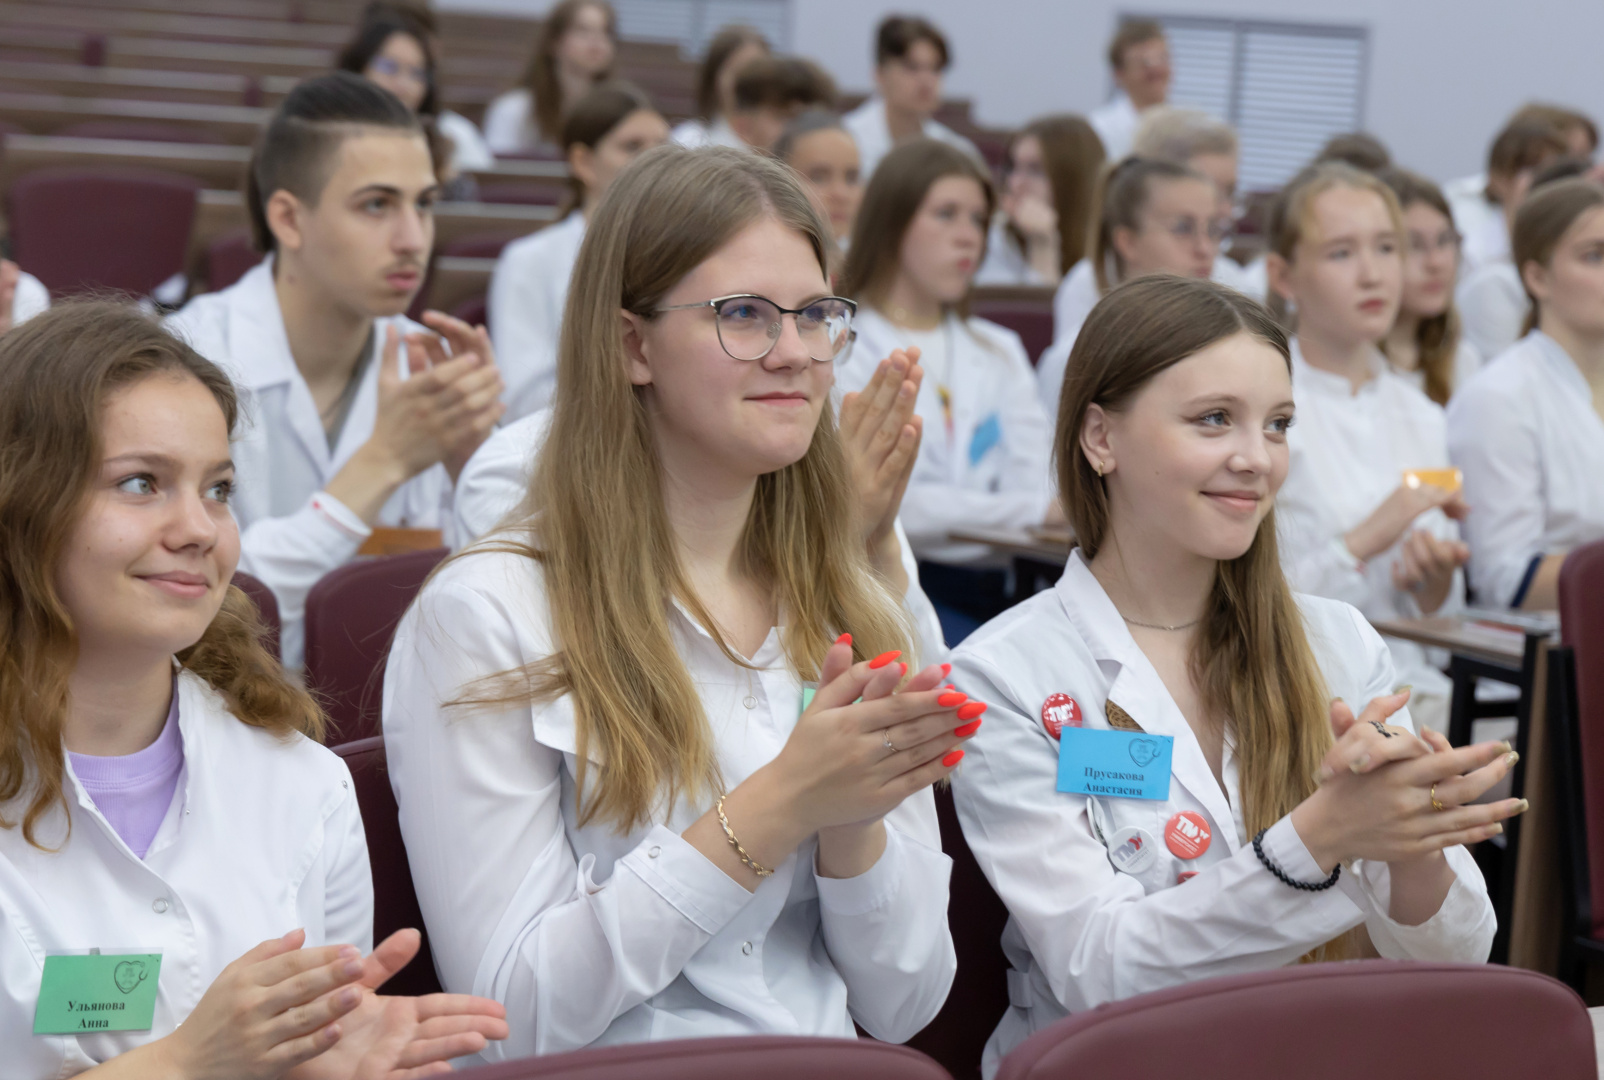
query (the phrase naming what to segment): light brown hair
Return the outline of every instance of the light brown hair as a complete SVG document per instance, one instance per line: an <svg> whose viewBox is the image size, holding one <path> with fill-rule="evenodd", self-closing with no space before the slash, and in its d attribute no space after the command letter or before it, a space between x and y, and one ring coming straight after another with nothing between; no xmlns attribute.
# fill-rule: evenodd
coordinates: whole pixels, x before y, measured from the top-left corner
<svg viewBox="0 0 1604 1080"><path fill-rule="evenodd" d="M608 35L617 43L617 13L608 0L562 0L546 14L540 26L530 58L518 84L530 93L535 126L541 139L554 144L560 139L563 116L574 103L564 101L561 84L558 76L556 52L561 39L571 27L580 11L589 6L603 12ZM602 73L597 81L610 77L611 71Z"/></svg>
<svg viewBox="0 0 1604 1080"><path fill-rule="evenodd" d="M772 48L762 33L749 25L734 24L722 28L709 43L699 69L697 85L697 105L699 118L709 122L718 115L721 105L718 96L718 82L723 68L740 49L749 44L760 45L767 54Z"/></svg>
<svg viewBox="0 0 1604 1080"><path fill-rule="evenodd" d="M1207 154L1238 155L1239 141L1235 131L1227 124L1198 109L1160 105L1145 110L1132 143L1131 156L1165 160L1188 166L1194 157Z"/></svg>
<svg viewBox="0 0 1604 1080"><path fill-rule="evenodd" d="M575 103L563 121L561 136L561 146L565 153L577 145L593 150L616 128L637 111L656 111L650 100L642 91L625 82L615 80L597 84ZM558 209L558 216L564 216L583 204L586 194L583 182L570 172L568 193Z"/></svg>
<svg viewBox="0 0 1604 1080"><path fill-rule="evenodd" d="M1531 263L1550 268L1556 248L1566 233L1584 213L1604 204L1604 185L1583 177L1552 181L1534 189L1522 203L1517 212L1511 237L1512 258L1530 303L1530 308L1523 326L1523 335L1539 325L1541 316L1539 302L1526 283L1526 268Z"/></svg>
<svg viewBox="0 0 1604 1080"><path fill-rule="evenodd" d="M1489 183L1484 195L1492 202L1499 202L1492 191L1492 182L1497 178L1509 179L1528 169L1536 169L1568 152L1563 126L1553 117L1545 113L1523 110L1514 116L1496 136L1490 147L1487 168Z"/></svg>
<svg viewBox="0 0 1604 1080"><path fill-rule="evenodd" d="M1340 161L1326 161L1309 166L1291 180L1272 203L1268 226L1268 253L1282 258L1289 266L1294 262L1297 249L1310 230L1315 200L1327 191L1340 188L1371 192L1377 195L1385 205L1401 244L1404 236L1401 208L1392 188L1375 175ZM1290 327L1292 320L1286 301L1272 289L1266 303L1273 313Z"/></svg>
<svg viewBox="0 0 1604 1080"><path fill-rule="evenodd" d="M213 395L232 433L239 412L234 389L225 373L133 307L101 300L61 303L0 338L0 551L7 553L0 565L0 805L27 798L19 824L31 844L40 818L55 804L68 811L62 732L78 645L72 619L56 589L55 573L101 469L103 412L111 395L156 374L173 374L196 379ZM305 691L291 684L262 643L263 630L251 600L230 585L221 609L199 641L179 654L180 663L221 693L240 722L285 735L297 732L321 740L324 721L321 711ZM0 827L15 828L19 821L0 816Z"/></svg>
<svg viewBox="0 0 1604 1080"><path fill-rule="evenodd" d="M647 819L654 808L716 792L722 785L701 697L675 645L668 607L678 599L734 664L751 666L728 646L683 573L664 505L652 427L642 389L629 382L619 310L648 318L680 280L750 225L769 217L804 236L824 274L832 244L827 226L791 169L765 156L719 146L692 150L670 145L649 150L619 175L594 212L577 260L559 337L558 380L551 425L525 499L490 550L513 551L541 564L558 654L465 688L455 706L520 703L571 695L576 719L580 821L610 821L622 832ZM858 656L910 647L911 633L898 601L867 563L847 461L828 404L805 456L792 465L760 478L739 551L747 573L770 589L786 620L781 639L791 668L803 679L814 679L835 636L849 630ZM587 789L588 754L607 763L592 791Z"/></svg>
<svg viewBox="0 0 1604 1080"><path fill-rule="evenodd" d="M1164 39L1166 35L1161 24L1155 20L1142 18L1130 18L1122 21L1108 47L1107 56L1110 66L1117 71L1123 67L1125 53L1129 48L1157 39Z"/></svg>
<svg viewBox="0 0 1604 1080"><path fill-rule="evenodd" d="M1152 196L1154 185L1161 182L1187 180L1213 185L1205 176L1182 163L1145 158L1127 157L1105 171L1099 182L1094 199L1093 219L1095 223L1087 256L1091 261L1098 292L1102 294L1124 279L1126 267L1113 240L1116 230L1123 228L1134 232L1140 229L1142 216Z"/></svg>
<svg viewBox="0 0 1604 1080"><path fill-rule="evenodd" d="M1248 550L1236 559L1220 561L1206 612L1195 636L1189 667L1209 722L1231 725L1240 769L1241 810L1249 836L1273 825L1315 791L1317 771L1332 742L1326 685L1305 632L1303 617L1281 570L1273 509L1261 524ZM1105 484L1085 455L1080 436L1088 409L1094 404L1109 412L1123 411L1154 376L1222 339L1244 333L1275 349L1290 368L1290 346L1285 332L1263 306L1233 290L1205 280L1164 274L1144 276L1116 288L1090 313L1071 350L1061 394L1053 454L1060 496L1078 544L1089 562L1110 538L1110 511ZM1311 960L1351 955L1346 935L1310 953Z"/></svg>
<svg viewBox="0 0 1604 1080"><path fill-rule="evenodd" d="M1522 107L1515 115L1515 119L1533 119L1552 124L1564 134L1574 131L1581 131L1588 139L1591 151L1596 152L1599 145L1599 133L1597 125L1588 115L1570 108L1547 103L1533 102Z"/></svg>
<svg viewBox="0 0 1604 1080"><path fill-rule="evenodd" d="M1328 162L1342 162L1362 171L1375 172L1389 167L1392 162L1390 151L1377 137L1365 132L1350 132L1332 136L1316 155L1312 164Z"/></svg>
<svg viewBox="0 0 1604 1080"><path fill-rule="evenodd" d="M1438 404L1446 406L1453 389L1455 359L1461 338L1461 320L1450 288L1447 307L1441 314L1419 321L1416 334L1418 369L1422 372L1425 394ZM1378 175L1396 195L1401 212L1416 204L1428 206L1442 215L1453 228L1454 221L1451 207L1441 189L1431 180L1406 170L1393 168L1381 171ZM1384 340L1380 346L1385 355L1386 345Z"/></svg>
<svg viewBox="0 0 1604 1080"><path fill-rule="evenodd" d="M883 158L870 179L854 224L852 239L838 285L844 295L878 306L899 271L903 238L931 187L944 177L959 176L975 180L983 190L988 221L995 209L995 198L989 174L965 152L937 140L922 137L902 142ZM967 299L957 307L961 314L966 311Z"/></svg>
<svg viewBox="0 0 1604 1080"><path fill-rule="evenodd" d="M1093 218L1093 206L1097 184L1106 160L1105 148L1096 132L1084 118L1073 114L1056 114L1035 119L1015 139L1033 135L1040 144L1057 219L1060 245L1060 273L1066 273L1085 255ZM1025 237L1010 222L1009 231L1016 245L1023 251Z"/></svg>

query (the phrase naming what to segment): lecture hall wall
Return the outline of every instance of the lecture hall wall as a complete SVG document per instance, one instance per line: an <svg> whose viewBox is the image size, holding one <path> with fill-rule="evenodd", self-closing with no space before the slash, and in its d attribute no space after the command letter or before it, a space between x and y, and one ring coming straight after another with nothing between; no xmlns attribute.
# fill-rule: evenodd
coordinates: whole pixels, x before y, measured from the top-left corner
<svg viewBox="0 0 1604 1080"><path fill-rule="evenodd" d="M1591 0L1275 0L985 0L793 0L792 49L823 61L844 89L866 90L871 84L870 37L878 19L891 10L916 10L947 29L957 53L948 84L950 96L971 98L981 123L1013 126L1047 110L1087 111L1104 99L1110 89L1102 49L1120 13L1129 12L1365 25L1370 29L1370 66L1366 126L1402 154L1405 163L1441 180L1480 170L1490 137L1508 114L1529 98L1547 99L1576 106L1604 122L1604 79L1600 78L1599 51L1604 42L1604 4ZM539 13L549 6L548 0L435 0L442 7ZM713 8L736 9L740 3L714 0Z"/></svg>

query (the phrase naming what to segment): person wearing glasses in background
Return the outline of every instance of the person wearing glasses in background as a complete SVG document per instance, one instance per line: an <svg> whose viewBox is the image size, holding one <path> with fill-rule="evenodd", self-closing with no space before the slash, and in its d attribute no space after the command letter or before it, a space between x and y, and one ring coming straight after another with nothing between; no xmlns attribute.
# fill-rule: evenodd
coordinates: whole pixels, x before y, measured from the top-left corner
<svg viewBox="0 0 1604 1080"><path fill-rule="evenodd" d="M868 514L857 504L850 439L832 404L833 362L850 339L854 304L830 294L830 231L792 170L765 156L727 148L660 147L642 156L600 201L575 268L550 429L517 513L434 575L399 626L386 673L383 727L403 834L442 983L477 988L506 1006L511 1037L487 1052L507 1059L615 1043L742 1034L854 1036L854 1022L878 1039L903 1042L932 1021L957 970L947 919L949 858L942 853L931 784L950 775L985 706L943 687L945 668L920 655L904 601L918 590L903 570L890 527L900 468L887 468L888 497Z"/></svg>
<svg viewBox="0 0 1604 1080"><path fill-rule="evenodd" d="M1109 45L1108 58L1117 92L1107 103L1092 112L1088 119L1099 136L1110 160L1118 160L1133 151L1133 142L1144 112L1166 102L1172 74L1167 40L1160 24L1150 19L1128 19L1123 21Z"/></svg>
<svg viewBox="0 0 1604 1080"><path fill-rule="evenodd" d="M1055 285L1085 255L1093 198L1105 158L1100 139L1085 119L1069 113L1041 117L1026 126L1009 145L1007 175L999 196L1000 212L993 217L985 259L975 279L978 285Z"/></svg>
<svg viewBox="0 0 1604 1080"><path fill-rule="evenodd" d="M946 38L935 25L918 16L892 15L881 22L876 35L876 94L843 118L843 123L858 144L861 174L867 184L879 163L893 147L906 140L921 136L953 145L981 161L980 153L971 141L932 118L941 105L944 74L952 59Z"/></svg>
<svg viewBox="0 0 1604 1080"><path fill-rule="evenodd" d="M1089 256L1066 276L1054 299L1055 340L1038 361L1036 373L1040 399L1050 419L1056 420L1065 369L1078 332L1095 304L1117 284L1150 274L1167 273L1199 278L1211 278L1229 223L1219 217L1219 194L1215 183L1198 171L1181 164L1132 157L1125 159L1104 175L1095 203L1093 242Z"/></svg>

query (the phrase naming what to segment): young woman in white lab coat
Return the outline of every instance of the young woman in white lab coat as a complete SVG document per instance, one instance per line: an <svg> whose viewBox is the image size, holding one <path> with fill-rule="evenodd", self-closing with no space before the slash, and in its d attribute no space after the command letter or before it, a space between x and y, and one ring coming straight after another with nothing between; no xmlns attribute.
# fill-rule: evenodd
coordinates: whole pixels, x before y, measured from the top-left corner
<svg viewBox="0 0 1604 1080"><path fill-rule="evenodd" d="M1404 169L1389 168L1377 174L1394 192L1401 210L1406 242L1399 314L1380 345L1392 370L1412 383L1437 405L1446 406L1454 390L1463 385L1479 368L1483 358L1463 337L1461 320L1453 298L1462 244L1448 200L1433 181Z"/></svg>
<svg viewBox="0 0 1604 1080"><path fill-rule="evenodd" d="M1220 197L1216 185L1201 173L1181 164L1163 160L1128 158L1109 169L1101 179L1093 205L1093 238L1089 256L1076 265L1061 283L1054 302L1054 342L1039 359L1035 374L1041 399L1051 424L1056 420L1067 361L1080 327L1096 303L1116 284L1148 274L1169 273L1208 279L1213 273L1227 221L1220 218Z"/></svg>
<svg viewBox="0 0 1604 1080"><path fill-rule="evenodd" d="M239 413L227 375L130 307L71 302L0 339L0 540L10 554L0 574L0 906L0 1036L7 1077L325 1077L380 1076L478 1049L506 1031L497 1005L465 998L378 998L372 991L416 953L418 935L404 930L363 960L371 946L373 899L362 823L346 765L319 744L323 715L265 651L251 602L230 585L241 542L227 503L234 477L228 437ZM159 953L153 1023L146 1030L34 1034L43 978L63 953Z"/></svg>
<svg viewBox="0 0 1604 1080"><path fill-rule="evenodd" d="M1479 602L1490 606L1541 609L1556 608L1559 570L1568 551L1604 536L1604 319L1604 187L1585 179L1569 179L1542 186L1522 205L1514 223L1514 257L1534 311L1523 339L1487 364L1452 400L1448 413L1448 439L1453 461L1463 472L1466 495L1476 510L1464 523L1471 550L1470 571Z"/></svg>
<svg viewBox="0 0 1604 1080"><path fill-rule="evenodd" d="M504 1002L515 1034L491 1052L512 1057L603 1044L748 1032L852 1036L854 1020L878 1038L905 1041L931 1020L944 1000L956 967L946 920L948 870L928 786L949 773L984 706L940 686L944 668L911 663L911 629L898 601L908 589L892 527L900 471L890 467L873 523L866 521L831 411L831 362L850 336L851 303L829 296L829 230L790 169L744 150L663 146L642 156L600 202L577 267L551 425L523 506L528 513L457 556L428 583L398 629L384 686L385 739L412 871L443 983Z"/></svg>
<svg viewBox="0 0 1604 1080"><path fill-rule="evenodd" d="M298 84L279 107L252 162L247 200L257 246L271 256L226 290L197 297L167 321L171 330L232 375L251 418L233 449L240 490L232 510L243 531L242 568L272 588L280 607L284 664L294 670L302 663L305 597L319 578L353 558L375 525L442 530L449 515L452 479L503 413L502 390L487 332L433 311L424 320L446 343L402 315L421 285L433 237L432 204L439 187L417 117L393 96L358 75L338 72Z"/></svg>
<svg viewBox="0 0 1604 1080"><path fill-rule="evenodd" d="M20 270L16 263L0 258L0 334L19 325L50 307L49 290L35 277Z"/></svg>
<svg viewBox="0 0 1604 1080"><path fill-rule="evenodd" d="M866 385L878 360L896 349L918 348L925 376L915 407L924 424L918 459L902 503L903 520L920 561L920 582L935 603L950 645L1007 605L1006 571L988 562L986 546L950 541L949 532L961 526L1023 528L1041 524L1052 516L1046 419L1034 393L1029 362L1017 334L964 311L994 205L985 171L960 150L934 140L916 139L892 150L870 181L841 278L841 290L859 301L857 340L849 355L837 364L837 383L845 391Z"/></svg>
<svg viewBox="0 0 1604 1080"><path fill-rule="evenodd" d="M671 138L677 144L691 148L714 144L743 149L746 144L731 126L728 118L734 110L734 88L737 76L748 63L771 55L771 47L760 31L742 24L731 24L721 29L708 43L699 70L697 84L697 117L681 122L672 129Z"/></svg>
<svg viewBox="0 0 1604 1080"><path fill-rule="evenodd" d="M495 97L485 109L484 137L493 154L518 155L543 150L556 150L564 116L594 84L608 78L614 69L618 47L617 12L607 0L561 0L544 14L529 60L517 86Z"/></svg>
<svg viewBox="0 0 1604 1080"><path fill-rule="evenodd" d="M1296 310L1292 363L1299 418L1289 437L1291 467L1277 503L1281 556L1294 589L1351 603L1371 620L1452 613L1465 605L1463 566L1470 556L1454 522L1467 514L1456 485L1412 482L1406 472L1450 467L1444 411L1389 365L1377 346L1395 323L1403 290L1405 229L1395 196L1379 178L1336 161L1306 169L1289 184L1271 217L1267 271L1275 306ZM1445 732L1451 684L1422 647L1396 639L1389 643L1400 682L1414 686L1410 710L1421 725Z"/></svg>
<svg viewBox="0 0 1604 1080"><path fill-rule="evenodd" d="M1084 118L1069 113L1040 117L1022 129L1009 147L1007 179L1000 195L1000 213L993 218L985 258L975 280L978 285L1039 285L1056 287L1070 268L1083 259L1092 222L1094 196L1106 157L1096 133Z"/></svg>
<svg viewBox="0 0 1604 1080"><path fill-rule="evenodd" d="M1280 572L1272 504L1289 463L1285 432L1294 410L1287 338L1261 306L1222 285L1163 275L1122 285L1091 315L1078 342L1056 444L1060 493L1079 541L1058 584L989 623L954 652L953 684L992 705L952 789L966 841L1011 915L1004 937L1011 1006L986 1048L985 1073L1025 1037L1071 1012L1192 980L1287 965L1309 954L1332 959L1359 955L1365 935L1383 957L1474 961L1485 959L1496 927L1477 864L1460 845L1496 834L1520 801L1465 806L1504 775L1513 756L1505 743L1452 750L1434 733L1416 739L1383 642L1348 604L1292 594ZM1072 726L1174 739L1167 798L1152 800L1059 792L1060 742Z"/></svg>
<svg viewBox="0 0 1604 1080"><path fill-rule="evenodd" d="M487 314L494 346L506 385L505 397L509 418L516 419L548 406L555 391L557 346L572 272L590 215L613 178L641 153L668 140L668 124L640 92L622 83L602 83L587 93L564 119L561 139L569 162L571 191L562 221L506 245L497 261L490 283Z"/></svg>

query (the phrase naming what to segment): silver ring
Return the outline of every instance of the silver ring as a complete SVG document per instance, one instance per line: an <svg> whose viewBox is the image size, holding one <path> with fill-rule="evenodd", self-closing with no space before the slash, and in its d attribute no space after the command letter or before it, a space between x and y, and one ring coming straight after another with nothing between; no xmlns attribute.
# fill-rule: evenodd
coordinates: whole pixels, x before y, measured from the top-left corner
<svg viewBox="0 0 1604 1080"><path fill-rule="evenodd" d="M882 731L883 745L887 749L893 753L897 752L897 749L889 738L889 728Z"/></svg>

